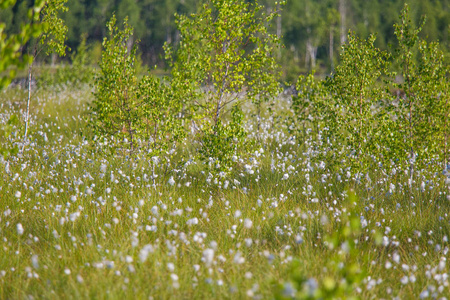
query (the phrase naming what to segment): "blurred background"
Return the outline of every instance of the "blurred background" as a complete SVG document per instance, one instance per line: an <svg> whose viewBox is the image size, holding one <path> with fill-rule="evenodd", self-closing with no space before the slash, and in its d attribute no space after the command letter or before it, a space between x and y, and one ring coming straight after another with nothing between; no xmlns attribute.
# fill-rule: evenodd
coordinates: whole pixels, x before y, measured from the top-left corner
<svg viewBox="0 0 450 300"><path fill-rule="evenodd" d="M270 30L281 37L284 45L278 57L283 70L283 79L291 83L299 74L306 73L315 68L318 74L325 75L330 73L337 62L341 45L345 43L348 30L354 30L359 37L366 37L373 32L377 34L376 46L387 51L396 45L393 24L397 22L400 11L403 6L404 0L288 0L286 4L281 6L275 0L263 0L259 2L269 9L280 9L280 16L274 20ZM70 64L74 56L69 54L76 51L84 37L86 41L88 63L94 65L101 59L101 42L106 33L106 22L115 11L120 24L125 16L129 16L129 24L134 27L134 38L139 41L139 56L143 66L156 67L155 72L167 73L163 47L164 43L177 43L179 39L174 14L187 14L195 12L201 1L193 0L69 0L66 5L69 10L61 15L69 29L67 45L71 49L68 55L63 58L40 56L37 63L43 65ZM450 47L449 37L450 27L450 0L410 0L411 15L415 24L419 24L421 17L426 14L427 20L421 36L431 41L439 40L444 52L448 54ZM33 0L20 0L12 7L0 11L0 21L7 24L6 33L16 33L21 24L27 22L27 9L32 6Z"/></svg>

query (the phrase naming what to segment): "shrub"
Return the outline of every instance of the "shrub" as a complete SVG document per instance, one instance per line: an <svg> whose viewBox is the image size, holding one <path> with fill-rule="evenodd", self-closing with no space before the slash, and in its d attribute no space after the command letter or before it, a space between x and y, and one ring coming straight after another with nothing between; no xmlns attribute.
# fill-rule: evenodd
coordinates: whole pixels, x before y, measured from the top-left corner
<svg viewBox="0 0 450 300"><path fill-rule="evenodd" d="M104 38L102 58L100 65L100 72L95 81L95 99L92 106L93 117L91 121L91 125L97 135L105 137L112 137L127 144L130 153L140 146L155 154L154 150L159 151L165 150L171 143L177 141L183 134L181 121L178 117L180 107L176 102L176 98L169 87L165 86L160 80L147 76L139 81L136 73L136 45L128 50L129 41L132 35L132 29L125 18L123 23L124 29L120 31L116 26L116 19L114 15L107 25L109 32L109 38Z"/></svg>
<svg viewBox="0 0 450 300"><path fill-rule="evenodd" d="M404 81L398 83L394 83L394 87L404 92L404 95L397 98L398 104L393 109L398 119L391 143L396 151L392 152L394 157L400 157L403 163L409 164L410 178L412 182L415 165L422 165L434 155L443 155L445 164L447 160L447 149L446 140L448 135L447 116L449 110L448 97L448 67L444 63L444 55L439 49L437 42L428 44L420 39L418 35L425 23L424 19L418 28L414 28L411 24L408 5L405 4L400 16L400 22L394 25L397 38L399 42L399 47L396 51L396 60L401 69L400 74Z"/></svg>
<svg viewBox="0 0 450 300"><path fill-rule="evenodd" d="M348 37L348 42L343 48L340 58L341 62L336 68L334 74L328 78L326 84L332 98L332 109L336 119L335 133L340 139L345 141L354 153L351 158L351 166L358 171L364 171L368 168L366 162L369 155L375 153L379 128L380 114L384 113L382 109L382 101L385 97L381 79L387 72L389 54L378 49L373 45L376 39L375 35L371 35L367 40L361 40L351 33Z"/></svg>
<svg viewBox="0 0 450 300"><path fill-rule="evenodd" d="M180 44L175 54L170 45L166 45L167 56L172 62L173 85L183 100L186 110L186 115L193 118L195 127L199 132L200 138L209 140L203 140L202 146L225 148L226 139L219 139L218 136L241 132L238 128L231 129L233 122L225 127L224 116L231 105L239 106L245 101L252 101L258 104L275 96L279 91L278 79L280 75L274 54L279 44L278 38L274 35L268 33L266 25L276 16L275 12L266 15L263 7L256 2L251 4L245 1L219 0L208 0L201 8L199 12L188 17L184 16L177 16L177 23L181 38ZM203 160L216 160L220 158L206 156L225 152L208 149L201 149L200 153Z"/></svg>
<svg viewBox="0 0 450 300"><path fill-rule="evenodd" d="M242 112L236 104L231 111L231 121L227 124L222 124L220 119L209 131L205 131L202 138L202 146L199 150L202 157L207 158L216 158L209 161L211 169L221 171L228 171L231 169L232 161L232 156L236 154L239 146L245 145L246 130L243 127L243 119L244 117Z"/></svg>

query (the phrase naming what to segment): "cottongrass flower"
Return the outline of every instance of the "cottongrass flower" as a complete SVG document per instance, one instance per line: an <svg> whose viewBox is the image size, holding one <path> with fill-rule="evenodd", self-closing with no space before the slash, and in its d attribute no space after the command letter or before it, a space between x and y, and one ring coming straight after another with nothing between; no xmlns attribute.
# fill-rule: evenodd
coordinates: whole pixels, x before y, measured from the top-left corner
<svg viewBox="0 0 450 300"><path fill-rule="evenodd" d="M174 263L170 262L168 264L167 262L167 267L170 272L173 272L175 270L175 266Z"/></svg>
<svg viewBox="0 0 450 300"><path fill-rule="evenodd" d="M39 267L39 262L38 257L36 254L32 256L31 259L32 264L35 269L38 269Z"/></svg>
<svg viewBox="0 0 450 300"><path fill-rule="evenodd" d="M17 231L18 235L23 235L24 231L24 229L21 223L18 223L16 226Z"/></svg>
<svg viewBox="0 0 450 300"><path fill-rule="evenodd" d="M243 257L241 252L239 250L235 255L233 261L236 264L243 264L245 262L245 258Z"/></svg>
<svg viewBox="0 0 450 300"><path fill-rule="evenodd" d="M197 273L200 269L200 265L196 264L194 264L193 267L195 272Z"/></svg>
<svg viewBox="0 0 450 300"><path fill-rule="evenodd" d="M188 226L197 225L199 222L198 218L194 217L196 218L189 219L186 223Z"/></svg>
<svg viewBox="0 0 450 300"><path fill-rule="evenodd" d="M149 255L149 254L154 252L154 248L151 244L147 244L140 250L139 257L140 260L143 264L146 261Z"/></svg>
<svg viewBox="0 0 450 300"><path fill-rule="evenodd" d="M253 224L253 223L250 219L246 218L244 221L244 227L248 229L252 228Z"/></svg>
<svg viewBox="0 0 450 300"><path fill-rule="evenodd" d="M170 276L172 280L172 285L174 289L178 289L180 287L179 280L178 282L179 278L178 275L177 275L173 273Z"/></svg>
<svg viewBox="0 0 450 300"><path fill-rule="evenodd" d="M392 267L392 263L390 261L386 261L385 266L386 269L390 269Z"/></svg>
<svg viewBox="0 0 450 300"><path fill-rule="evenodd" d="M209 248L203 251L203 255L202 259L205 264L209 267L212 263L214 258L214 250Z"/></svg>

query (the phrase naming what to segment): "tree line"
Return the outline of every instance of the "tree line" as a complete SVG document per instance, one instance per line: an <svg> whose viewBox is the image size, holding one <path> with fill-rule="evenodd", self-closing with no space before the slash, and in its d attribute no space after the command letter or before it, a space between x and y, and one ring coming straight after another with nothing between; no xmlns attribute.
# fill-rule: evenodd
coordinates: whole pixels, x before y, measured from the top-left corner
<svg viewBox="0 0 450 300"><path fill-rule="evenodd" d="M383 50L388 50L389 46L397 43L392 25L396 22L404 1L400 0L383 0L369 1L347 0L302 0L279 2L272 0L259 1L269 11L275 9L279 10L279 15L271 21L270 32L281 38L284 46L277 55L280 62L286 79L294 80L298 73L316 69L324 73L330 73L334 68L339 56L340 48L345 42L349 30L355 31L356 35L365 38L371 33L377 33L375 46ZM187 15L197 12L201 1L195 0L117 0L113 1L99 0L82 0L67 2L68 10L60 14L68 28L67 45L72 50L76 50L82 41L81 36L86 35L88 47L92 50L91 56L96 64L101 57L101 42L107 33L105 24L114 13L120 23L126 16L133 29L133 38L140 41L138 52L145 64L166 67L163 47L165 43L176 44L181 38L175 22L177 13ZM411 8L411 17L414 24L419 24L422 16L427 15L427 21L421 33L421 37L431 41L439 40L442 49L450 49L449 35L450 23L450 0L412 0L408 2ZM19 0L13 6L0 10L0 21L7 25L5 32L9 34L20 31L20 24L27 23L27 11L33 4L33 0Z"/></svg>

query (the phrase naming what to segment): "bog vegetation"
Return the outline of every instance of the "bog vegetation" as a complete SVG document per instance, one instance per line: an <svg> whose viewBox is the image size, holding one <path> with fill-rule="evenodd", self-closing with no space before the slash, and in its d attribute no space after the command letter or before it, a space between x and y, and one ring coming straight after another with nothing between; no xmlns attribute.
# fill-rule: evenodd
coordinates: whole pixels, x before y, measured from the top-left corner
<svg viewBox="0 0 450 300"><path fill-rule="evenodd" d="M85 41L80 44L71 64L52 73L41 73L33 87L33 63L38 51L22 56L22 45L29 42L64 55L66 30L58 14L65 9L63 0L36 1L29 13L29 20L18 34L5 34L0 25L0 151L0 245L0 298L172 298L339 299L396 298L446 298L450 297L449 275L450 196L449 135L449 66L438 42L426 42L419 35L425 21L414 27L406 4L393 28L398 46L388 51L377 48L375 33L364 40L350 31L333 74L322 80L312 74L299 77L292 95L281 92L279 59L281 40L268 29L280 10L269 11L255 1L205 0L195 15L176 15L180 39L178 45L166 44L165 50L172 74L162 79L142 70L136 51L138 43L126 17L118 24L115 14L107 23L98 70L90 66ZM28 68L27 88L9 85L17 70ZM2 9L11 6L14 1L1 1Z"/></svg>

